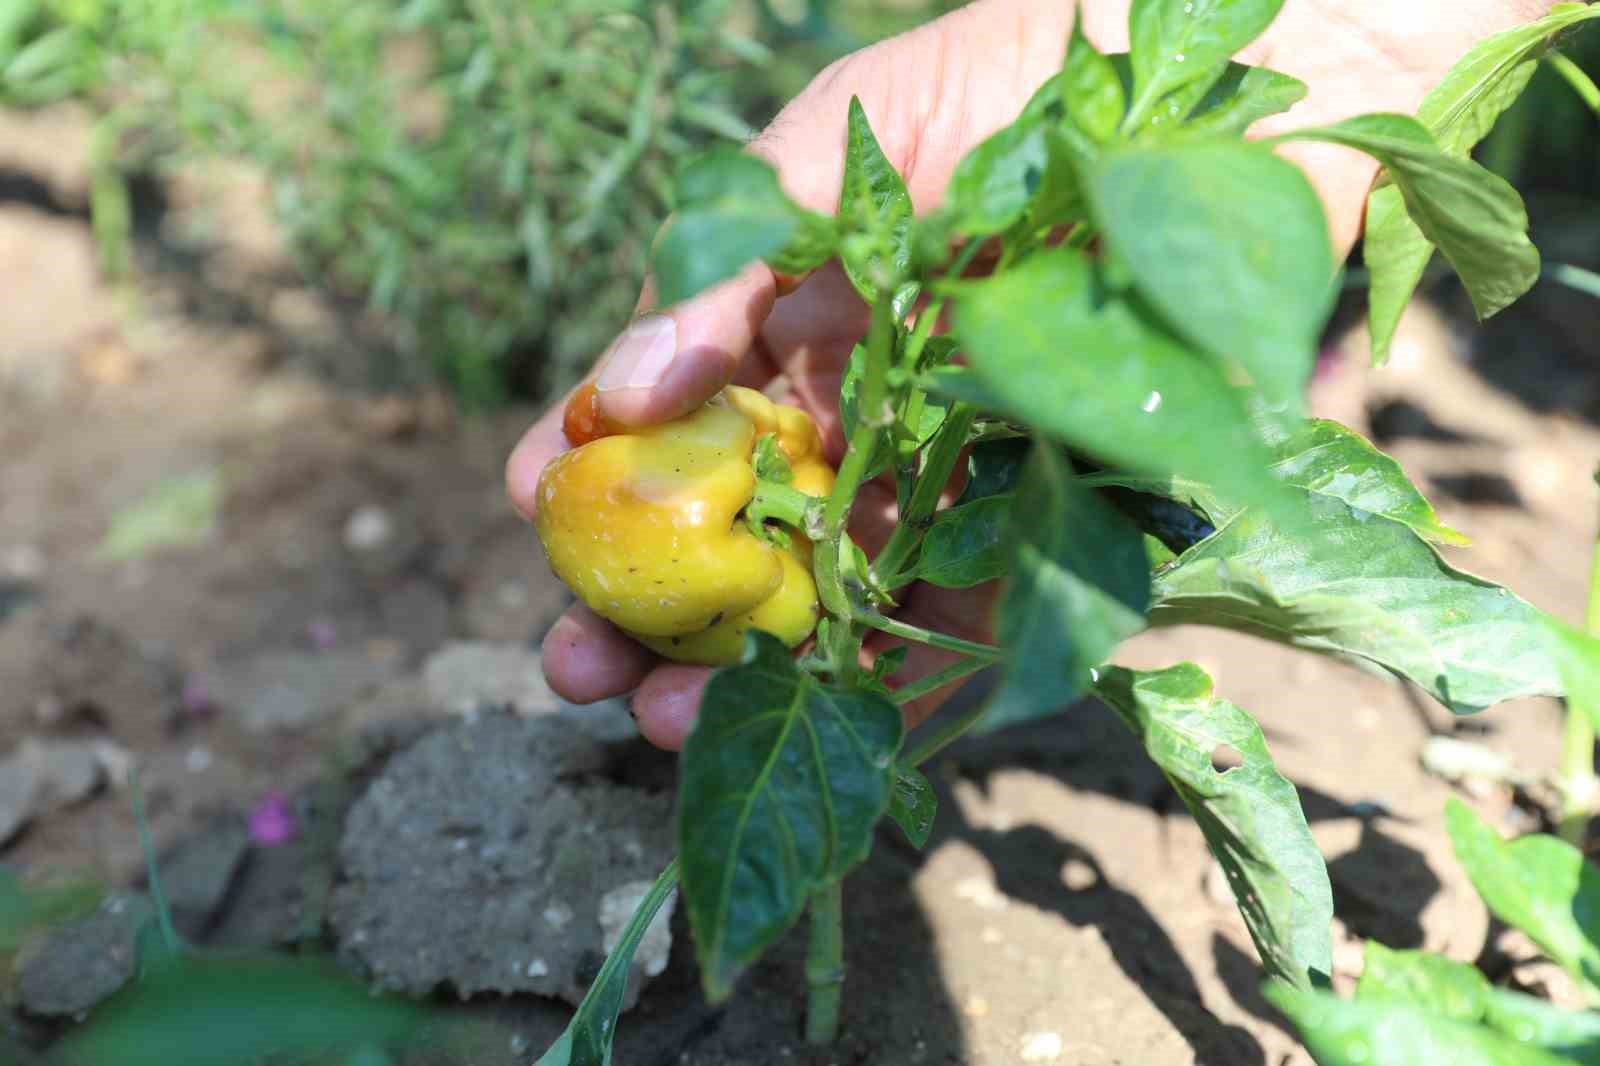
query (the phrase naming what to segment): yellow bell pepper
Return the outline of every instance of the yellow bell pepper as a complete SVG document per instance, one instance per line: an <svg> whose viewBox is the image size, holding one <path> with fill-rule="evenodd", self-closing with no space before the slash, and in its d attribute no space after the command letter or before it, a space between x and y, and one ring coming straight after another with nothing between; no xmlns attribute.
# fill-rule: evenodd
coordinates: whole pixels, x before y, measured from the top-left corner
<svg viewBox="0 0 1600 1066"><path fill-rule="evenodd" d="M565 411L564 430L573 448L548 464L539 482L536 527L554 571L587 606L661 655L677 661L717 665L738 661L748 629L759 628L796 647L813 632L820 612L810 566L811 542L795 531L786 550L755 535L740 516L758 489L751 458L758 438L773 433L794 474L792 488L810 495L827 495L835 476L823 457L821 439L810 417L795 407L777 404L755 390L730 385L693 413L661 425L631 428L611 424L600 414L592 385L573 394Z"/></svg>

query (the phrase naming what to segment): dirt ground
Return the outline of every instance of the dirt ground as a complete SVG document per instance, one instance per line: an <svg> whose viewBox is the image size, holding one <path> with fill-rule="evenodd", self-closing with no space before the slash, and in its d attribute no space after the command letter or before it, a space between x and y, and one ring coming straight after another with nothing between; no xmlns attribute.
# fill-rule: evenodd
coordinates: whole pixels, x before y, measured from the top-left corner
<svg viewBox="0 0 1600 1066"><path fill-rule="evenodd" d="M154 189L144 205L141 284L130 294L99 277L84 204L80 122L60 114L0 125L0 669L0 759L29 742L88 743L100 761L98 786L35 815L0 847L0 863L25 871L84 871L116 886L138 883L142 866L129 794L113 771L139 768L158 852L168 855L222 823L237 825L275 792L294 797L310 830L276 847L260 826L207 901L196 934L205 943L281 943L295 921L319 929L328 892L350 877L334 845L343 812L390 750L456 715L426 683L428 663L452 640L532 647L567 600L501 495L500 464L532 411L464 419L433 395L378 391L367 359L382 333L352 308L326 303L295 280L260 217L248 175ZM941 804L933 838L920 853L888 826L869 863L848 882L846 1036L824 1054L800 1044L802 929L757 966L725 1009L702 1002L681 915L668 967L622 1020L616 1059L623 1066L797 1063L1291 1066L1310 1062L1259 995L1256 957L1220 876L1175 794L1107 711L1085 703L1059 718L955 747L933 767ZM1474 740L1535 774L1555 767L1560 729L1556 703L1529 699L1460 721L1395 682L1223 632L1184 628L1140 636L1117 659L1140 668L1193 659L1215 676L1220 693L1259 717L1279 765L1296 783L1332 876L1338 917L1337 983L1359 972L1361 937L1484 961L1496 977L1538 987L1542 976L1491 924L1451 857L1441 812L1454 787L1423 769L1423 745L1440 734ZM1379 438L1476 546L1450 558L1571 621L1582 615L1594 526L1597 366L1571 358L1596 332L1600 311L1552 296L1489 335L1461 326L1452 301L1412 316L1391 371L1365 374L1359 332L1340 341L1314 396L1317 408ZM414 1062L529 1063L559 1030L570 1008L535 995L483 995L442 1009L459 1028L450 1053L418 1048ZM103 549L117 516L179 477L222 485L215 525L197 543L116 559ZM671 764L633 739L608 737L605 774L670 805ZM1540 826L1539 797L1470 781L1464 791L1508 833ZM1537 374L1519 375L1502 353L1527 350L1550 338ZM27 1042L49 1035L37 1020L15 1016L4 1025Z"/></svg>

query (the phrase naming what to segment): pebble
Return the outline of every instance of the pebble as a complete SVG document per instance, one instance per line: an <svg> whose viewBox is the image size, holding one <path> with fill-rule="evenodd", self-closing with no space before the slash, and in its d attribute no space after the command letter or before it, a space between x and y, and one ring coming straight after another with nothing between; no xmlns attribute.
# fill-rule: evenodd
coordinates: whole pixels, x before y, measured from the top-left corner
<svg viewBox="0 0 1600 1066"><path fill-rule="evenodd" d="M1025 1036L1020 1056L1024 1062L1049 1062L1057 1060L1064 1051L1063 1041L1059 1034L1047 1031Z"/></svg>
<svg viewBox="0 0 1600 1066"><path fill-rule="evenodd" d="M343 542L348 549L357 552L371 552L383 547L393 538L395 529L394 520L387 510L375 504L369 504L360 507L349 516L344 527Z"/></svg>
<svg viewBox="0 0 1600 1066"><path fill-rule="evenodd" d="M48 562L43 552L35 545L28 543L9 545L0 556L0 575L19 581L28 582L35 581L43 576Z"/></svg>
<svg viewBox="0 0 1600 1066"><path fill-rule="evenodd" d="M638 880L620 885L606 893L600 900L598 918L602 933L602 948L608 954L621 942L623 932L635 910L654 886L652 881ZM665 970L669 960L672 942L670 923L676 900L676 892L665 900L647 928L635 951L634 964L648 977L656 977Z"/></svg>
<svg viewBox="0 0 1600 1066"><path fill-rule="evenodd" d="M149 906L143 897L121 895L108 898L95 913L60 926L27 951L18 963L17 994L20 1005L30 1013L48 1017L72 1016L88 1010L121 988L134 974L137 964L135 941L139 925L149 913Z"/></svg>

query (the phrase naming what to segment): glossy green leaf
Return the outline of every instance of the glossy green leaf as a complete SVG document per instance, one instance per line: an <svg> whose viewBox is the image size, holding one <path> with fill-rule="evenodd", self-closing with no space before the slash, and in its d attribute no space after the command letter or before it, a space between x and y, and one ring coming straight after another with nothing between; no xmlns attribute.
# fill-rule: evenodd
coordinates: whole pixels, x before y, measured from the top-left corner
<svg viewBox="0 0 1600 1066"><path fill-rule="evenodd" d="M1039 432L1131 470L1156 475L1196 473L1249 499L1271 500L1280 488L1267 471L1271 455L1254 431L1239 393L1210 361L1189 350L1139 305L1106 288L1095 264L1081 253L1064 248L1038 253L1005 273L955 287L953 326L971 368L945 368L929 376L931 388L1030 424Z"/></svg>
<svg viewBox="0 0 1600 1066"><path fill-rule="evenodd" d="M1275 446L1274 472L1287 483L1315 494L1341 500L1353 508L1400 522L1423 538L1441 544L1464 545L1470 542L1462 533L1442 524L1431 505L1408 479L1398 463L1355 432L1331 420L1311 420Z"/></svg>
<svg viewBox="0 0 1600 1066"><path fill-rule="evenodd" d="M920 849L924 847L931 833L937 810L937 797L926 777L915 767L896 764L894 783L888 814L900 827L914 847Z"/></svg>
<svg viewBox="0 0 1600 1066"><path fill-rule="evenodd" d="M229 1066L262 1061L302 1061L311 1056L370 1046L403 1047L414 1041L425 1016L415 1003L377 995L330 961L309 956L260 956L241 958L181 957L143 971L138 979L93 1011L90 1023L71 1032L55 1049L51 1061L59 1066L173 1066Z"/></svg>
<svg viewBox="0 0 1600 1066"><path fill-rule="evenodd" d="M1378 1003L1386 1002L1417 1007L1453 1020L1472 1023L1481 1021L1487 1010L1490 984L1480 971L1472 965L1424 951L1396 951L1370 940L1365 946L1363 971L1357 984L1356 997L1360 1001Z"/></svg>
<svg viewBox="0 0 1600 1066"><path fill-rule="evenodd" d="M901 741L902 721L898 709L879 694L828 688L800 670L784 644L765 633L752 633L743 663L716 671L709 682L680 763L678 823L684 902L693 930L706 994L714 1003L726 999L739 972L798 919L813 891L835 881L867 856L874 826L890 804L893 757Z"/></svg>
<svg viewBox="0 0 1600 1066"><path fill-rule="evenodd" d="M903 179L883 153L859 98L852 97L848 114L844 168L838 212L839 223L847 236L840 243L840 256L844 271L859 294L869 303L875 301L881 288L899 286L910 262L910 233L914 209Z"/></svg>
<svg viewBox="0 0 1600 1066"><path fill-rule="evenodd" d="M675 859L658 877L629 920L615 948L611 950L568 1025L556 1042L535 1062L533 1066L610 1066L616 1029L632 967L633 956L661 907L676 888L679 878L679 864Z"/></svg>
<svg viewBox="0 0 1600 1066"><path fill-rule="evenodd" d="M865 371L866 348L858 343L852 351L840 384L839 410L843 432L846 439L852 437L859 424L859 393L862 377ZM926 397L917 421L915 439L918 447L930 440L944 422L949 406L939 397ZM880 435L864 476L868 479L878 476L890 468L895 459L895 447L886 430Z"/></svg>
<svg viewBox="0 0 1600 1066"><path fill-rule="evenodd" d="M1279 984L1264 988L1265 997L1292 1021L1319 1066L1558 1066L1572 1066L1572 1061L1515 1041L1482 1026L1455 1021L1420 1008L1340 999L1328 993L1302 991Z"/></svg>
<svg viewBox="0 0 1600 1066"><path fill-rule="evenodd" d="M1240 136L1259 119L1287 111L1304 98L1308 91L1304 83L1290 76L1265 68L1230 62L1222 77L1212 85L1183 122L1181 134L1187 136Z"/></svg>
<svg viewBox="0 0 1600 1066"><path fill-rule="evenodd" d="M1016 493L1029 504L1012 518L1005 545L1006 571L1011 577L1000 606L997 631L1007 655L1007 671L985 714L985 727L993 729L1057 711L1088 688L1092 669L1102 663L1122 640L1144 628L1150 581L1142 540L1130 523L1094 493L1075 484L1070 464L1058 448L1042 443L1034 448Z"/></svg>
<svg viewBox="0 0 1600 1066"><path fill-rule="evenodd" d="M967 588L1005 575L1007 560L1004 543L1013 508L1011 496L989 496L965 505L948 508L937 513L924 538L915 569L917 579L945 588Z"/></svg>
<svg viewBox="0 0 1600 1066"><path fill-rule="evenodd" d="M1600 1066L1600 1012L1592 1010L1566 1010L1542 999L1498 988L1490 988L1483 1023L1519 1043L1544 1049L1582 1066Z"/></svg>
<svg viewBox="0 0 1600 1066"><path fill-rule="evenodd" d="M1172 91L1219 74L1219 67L1268 28L1282 6L1284 0L1132 0L1129 21L1134 90L1128 125L1132 128L1156 113L1157 104Z"/></svg>
<svg viewBox="0 0 1600 1066"><path fill-rule="evenodd" d="M1127 102L1122 82L1113 63L1090 43L1083 32L1081 13L1075 18L1066 58L1065 73L1061 88L1067 115L1088 138L1097 143L1106 143L1114 138L1125 115Z"/></svg>
<svg viewBox="0 0 1600 1066"><path fill-rule="evenodd" d="M1556 837L1537 833L1507 842L1463 801L1452 797L1446 807L1446 823L1457 857L1489 910L1504 923L1527 934L1546 954L1568 971L1592 1001L1600 1000L1600 869L1589 863L1577 849Z"/></svg>
<svg viewBox="0 0 1600 1066"><path fill-rule="evenodd" d="M1155 579L1152 625L1206 624L1239 630L1308 650L1374 663L1416 683L1457 713L1470 713L1505 699L1560 691L1539 612L1504 588L1453 569L1405 525L1355 508L1337 497L1300 490L1298 535L1291 535L1258 510L1247 507L1217 521L1218 533L1189 551Z"/></svg>
<svg viewBox="0 0 1600 1066"><path fill-rule="evenodd" d="M1489 317L1523 295L1539 279L1540 255L1527 237L1528 217L1520 195L1508 182L1467 158L1445 154L1424 126L1405 115L1374 114L1358 116L1332 126L1293 132L1292 138L1323 140L1362 150L1380 161L1403 199L1405 212L1425 236L1445 256L1460 277L1480 319Z"/></svg>
<svg viewBox="0 0 1600 1066"><path fill-rule="evenodd" d="M1243 370L1272 409L1298 415L1314 360L1316 344L1334 295L1332 248L1320 202L1303 171L1260 146L1234 141L1200 141L1128 149L1106 154L1086 179L1091 204L1113 252L1131 271L1139 289L1176 332L1228 367Z"/></svg>
<svg viewBox="0 0 1600 1066"><path fill-rule="evenodd" d="M1404 199L1398 187L1386 183L1369 194L1363 234L1362 255L1369 274L1368 317L1373 364L1380 366L1387 362L1392 341L1400 320L1426 270L1436 248L1406 212Z"/></svg>
<svg viewBox="0 0 1600 1066"><path fill-rule="evenodd" d="M1095 691L1134 731L1192 814L1223 869L1268 974L1303 990L1326 983L1331 973L1332 892L1325 864L1310 832L1294 785L1277 770L1258 725L1245 711L1213 695L1211 679L1194 664L1186 663L1148 674L1114 667L1102 670ZM1225 744L1242 756L1241 764L1220 773L1213 764L1214 751Z"/></svg>
<svg viewBox="0 0 1600 1066"><path fill-rule="evenodd" d="M783 193L773 167L756 157L730 148L707 153L688 163L678 177L676 209L653 248L652 267L662 304L678 303L733 276L756 259L767 259L775 269L795 274L820 264L836 252L836 230L834 220L798 207Z"/></svg>

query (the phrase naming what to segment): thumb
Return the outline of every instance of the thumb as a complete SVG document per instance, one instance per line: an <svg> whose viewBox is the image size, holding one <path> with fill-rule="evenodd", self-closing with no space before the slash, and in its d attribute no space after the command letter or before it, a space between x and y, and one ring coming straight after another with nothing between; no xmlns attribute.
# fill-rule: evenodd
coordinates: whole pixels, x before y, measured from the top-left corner
<svg viewBox="0 0 1600 1066"><path fill-rule="evenodd" d="M636 317L601 357L594 379L597 397L604 416L627 426L651 425L686 414L705 402L730 380L772 308L776 295L776 280L770 269L760 262L751 264L735 277L687 301L662 310L651 310ZM648 281L639 306L648 308L654 299Z"/></svg>

